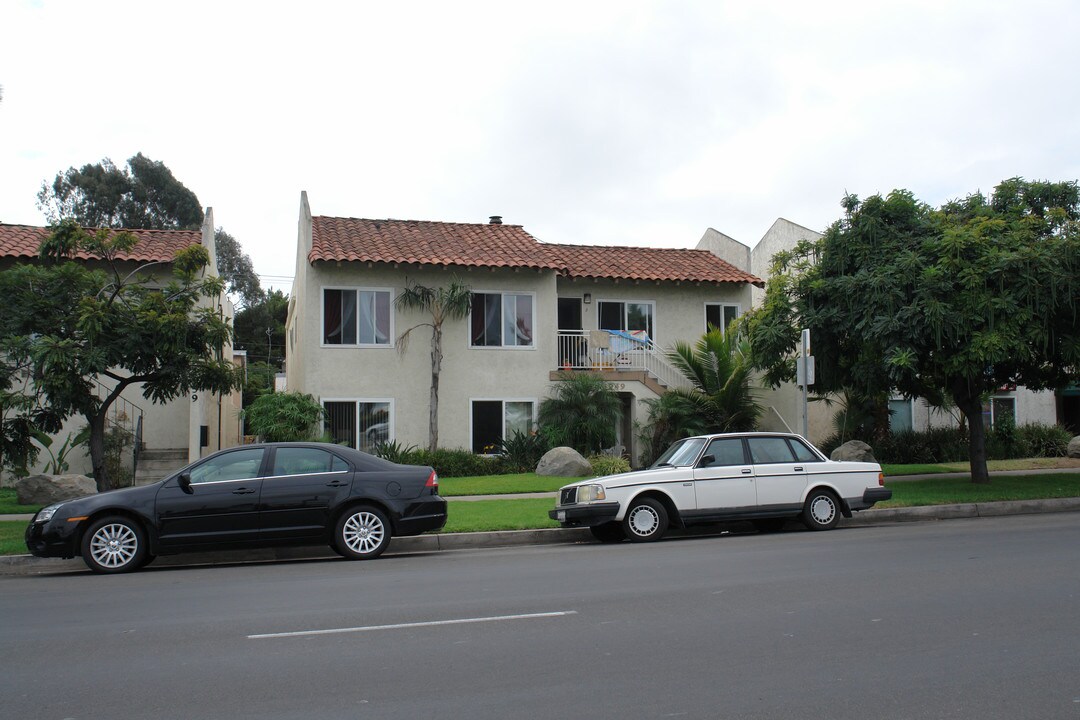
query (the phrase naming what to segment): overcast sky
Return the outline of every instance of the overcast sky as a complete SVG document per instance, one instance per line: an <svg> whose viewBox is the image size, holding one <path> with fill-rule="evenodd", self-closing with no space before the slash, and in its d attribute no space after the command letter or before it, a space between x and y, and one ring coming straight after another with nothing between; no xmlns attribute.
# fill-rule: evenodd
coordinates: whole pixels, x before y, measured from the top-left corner
<svg viewBox="0 0 1080 720"><path fill-rule="evenodd" d="M138 152L165 163L245 248L266 285L287 288L295 267L296 221L303 189L316 215L480 222L497 213L545 242L692 248L710 226L752 247L778 216L820 231L840 216L845 191L864 197L904 187L934 206L1015 176L1054 180L1080 179L1080 3L1075 0L930 0L823 2L634 1L455 2L149 2L0 0L0 222L45 225L34 196L60 170L110 158L119 166Z"/></svg>

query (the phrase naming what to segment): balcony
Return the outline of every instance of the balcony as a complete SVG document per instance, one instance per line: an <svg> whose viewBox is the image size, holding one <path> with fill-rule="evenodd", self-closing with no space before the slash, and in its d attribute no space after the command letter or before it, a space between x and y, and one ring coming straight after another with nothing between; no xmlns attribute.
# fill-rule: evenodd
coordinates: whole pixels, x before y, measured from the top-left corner
<svg viewBox="0 0 1080 720"><path fill-rule="evenodd" d="M660 394L673 387L691 387L689 381L667 361L663 354L644 333L630 333L622 331L595 330L591 331L558 331L558 371L596 372L606 380L617 382L636 379Z"/></svg>

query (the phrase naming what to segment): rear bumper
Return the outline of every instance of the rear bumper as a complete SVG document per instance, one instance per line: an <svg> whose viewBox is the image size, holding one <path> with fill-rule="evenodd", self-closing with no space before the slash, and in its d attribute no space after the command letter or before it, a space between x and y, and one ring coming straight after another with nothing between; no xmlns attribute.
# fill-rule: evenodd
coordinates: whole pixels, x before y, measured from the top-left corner
<svg viewBox="0 0 1080 720"><path fill-rule="evenodd" d="M604 524L615 520L620 508L619 502L612 503L598 503L578 506L574 505L558 506L553 510L549 511L549 518L558 521L564 528L577 527L586 527Z"/></svg>
<svg viewBox="0 0 1080 720"><path fill-rule="evenodd" d="M871 508L875 503L891 499L892 495L892 490L884 487L876 487L865 489L861 499L854 499L848 500L848 504L851 510L862 510Z"/></svg>
<svg viewBox="0 0 1080 720"><path fill-rule="evenodd" d="M445 500L437 497L412 503L405 507L395 522L395 534L401 536L417 535L424 532L438 530L444 527L447 520L447 504Z"/></svg>

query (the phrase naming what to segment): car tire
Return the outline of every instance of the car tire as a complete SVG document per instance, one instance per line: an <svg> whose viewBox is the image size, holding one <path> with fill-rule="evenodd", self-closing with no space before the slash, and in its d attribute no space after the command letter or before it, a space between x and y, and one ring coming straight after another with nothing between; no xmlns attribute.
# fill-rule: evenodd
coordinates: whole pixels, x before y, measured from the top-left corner
<svg viewBox="0 0 1080 720"><path fill-rule="evenodd" d="M841 512L839 501L835 494L828 490L822 489L816 489L810 493L805 502L801 518L807 528L815 531L832 529L838 523Z"/></svg>
<svg viewBox="0 0 1080 720"><path fill-rule="evenodd" d="M626 539L626 535L621 524L614 522L608 522L600 525L591 526L590 530L595 539L603 543L615 543L620 542Z"/></svg>
<svg viewBox="0 0 1080 720"><path fill-rule="evenodd" d="M781 531L786 524L787 518L764 518L751 521L758 533L775 533Z"/></svg>
<svg viewBox="0 0 1080 720"><path fill-rule="evenodd" d="M622 521L622 525L626 538L632 542L650 542L658 540L662 537L668 526L669 520L667 511L663 504L652 498L641 498L633 502Z"/></svg>
<svg viewBox="0 0 1080 720"><path fill-rule="evenodd" d="M358 505L346 510L337 522L334 537L335 546L339 553L347 559L356 560L372 559L381 555L391 541L391 526L385 514L377 508L367 505Z"/></svg>
<svg viewBox="0 0 1080 720"><path fill-rule="evenodd" d="M108 516L95 521L87 528L82 537L81 544L82 558L90 570L97 573L109 574L128 572L138 569L147 563L149 557L145 532L138 522L126 517L118 516Z"/></svg>

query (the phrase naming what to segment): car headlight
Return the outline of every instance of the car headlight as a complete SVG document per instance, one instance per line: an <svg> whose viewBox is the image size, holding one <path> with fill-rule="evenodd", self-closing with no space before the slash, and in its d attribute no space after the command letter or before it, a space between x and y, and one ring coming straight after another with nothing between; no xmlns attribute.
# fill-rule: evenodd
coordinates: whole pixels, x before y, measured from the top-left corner
<svg viewBox="0 0 1080 720"><path fill-rule="evenodd" d="M34 522L47 522L52 519L52 518L56 512L64 503L57 503L45 507L40 510L35 517Z"/></svg>
<svg viewBox="0 0 1080 720"><path fill-rule="evenodd" d="M584 503L607 499L604 486L594 484L578 486L577 497L577 502Z"/></svg>

